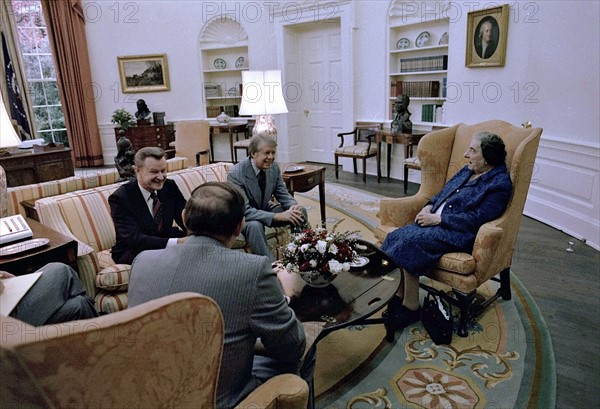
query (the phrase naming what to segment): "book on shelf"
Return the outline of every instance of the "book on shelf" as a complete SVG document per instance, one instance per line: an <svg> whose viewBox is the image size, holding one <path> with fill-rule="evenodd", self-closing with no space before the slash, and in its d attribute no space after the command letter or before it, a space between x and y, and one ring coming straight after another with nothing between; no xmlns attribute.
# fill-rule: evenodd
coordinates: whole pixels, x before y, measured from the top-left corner
<svg viewBox="0 0 600 409"><path fill-rule="evenodd" d="M441 92L441 96L444 98L446 98L447 90L447 77L443 77L442 81Z"/></svg>
<svg viewBox="0 0 600 409"><path fill-rule="evenodd" d="M238 117L239 115L239 106L237 105L225 105L224 108L224 113L233 118L234 117Z"/></svg>
<svg viewBox="0 0 600 409"><path fill-rule="evenodd" d="M224 110L223 106L207 106L206 109L208 118L213 118L218 116Z"/></svg>
<svg viewBox="0 0 600 409"><path fill-rule="evenodd" d="M400 61L400 72L417 72L432 71L447 70L448 59L448 55L439 55L435 56L423 57L401 58Z"/></svg>
<svg viewBox="0 0 600 409"><path fill-rule="evenodd" d="M404 94L410 97L433 98L439 97L440 89L440 81L393 81L391 84L391 96L394 97Z"/></svg>
<svg viewBox="0 0 600 409"><path fill-rule="evenodd" d="M444 120L437 117L443 115L443 105L439 104L423 104L421 107L421 122L436 122Z"/></svg>

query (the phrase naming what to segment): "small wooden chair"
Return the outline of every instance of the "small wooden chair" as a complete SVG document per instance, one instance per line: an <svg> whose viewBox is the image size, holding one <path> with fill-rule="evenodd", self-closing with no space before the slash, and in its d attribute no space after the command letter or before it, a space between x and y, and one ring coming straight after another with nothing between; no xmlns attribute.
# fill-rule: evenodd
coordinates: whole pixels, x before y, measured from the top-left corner
<svg viewBox="0 0 600 409"><path fill-rule="evenodd" d="M382 128L383 123L374 123L362 122L356 124L354 130L350 132L340 133L336 136L340 137L340 144L336 149L334 153L335 163L335 171L336 179L338 179L338 167L339 157L345 157L352 158L353 162L353 169L355 174L357 174L357 159L362 159L363 178L363 182L366 183L366 159L377 155L377 147L373 140L376 132ZM353 145L344 146L344 136L353 134Z"/></svg>

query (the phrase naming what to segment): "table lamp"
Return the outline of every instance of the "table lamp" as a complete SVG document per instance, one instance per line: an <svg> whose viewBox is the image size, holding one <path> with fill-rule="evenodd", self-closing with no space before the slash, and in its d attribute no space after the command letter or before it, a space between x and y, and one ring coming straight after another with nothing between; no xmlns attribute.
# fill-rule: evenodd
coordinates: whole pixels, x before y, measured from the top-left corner
<svg viewBox="0 0 600 409"><path fill-rule="evenodd" d="M276 114L289 113L283 95L283 88L281 78L281 71L277 70L257 71L242 71L243 92L241 104L239 112L240 115L256 115L256 122L253 128L253 136L259 134L266 134L276 137L277 132L272 115Z"/></svg>
<svg viewBox="0 0 600 409"><path fill-rule="evenodd" d="M2 96L0 95L0 156L4 156L9 154L8 148L12 148L20 145L22 141L16 133L11 120L6 110Z"/></svg>

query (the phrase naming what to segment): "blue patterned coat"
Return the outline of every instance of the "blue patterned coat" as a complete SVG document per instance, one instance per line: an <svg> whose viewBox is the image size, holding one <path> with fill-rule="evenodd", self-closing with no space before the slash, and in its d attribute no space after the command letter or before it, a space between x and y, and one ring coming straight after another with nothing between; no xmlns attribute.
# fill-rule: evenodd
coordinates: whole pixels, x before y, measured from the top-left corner
<svg viewBox="0 0 600 409"><path fill-rule="evenodd" d="M390 233L386 238L381 248L385 252L399 265L414 275L423 275L432 270L443 254L450 252L471 252L479 227L489 221L496 219L504 212L512 193L512 184L505 165L500 165L470 182L469 180L473 173L466 166L447 182L442 190L427 203L432 205L431 213L435 213L442 204L446 202L441 214L441 223L435 226L421 227L416 222L400 228Z"/></svg>

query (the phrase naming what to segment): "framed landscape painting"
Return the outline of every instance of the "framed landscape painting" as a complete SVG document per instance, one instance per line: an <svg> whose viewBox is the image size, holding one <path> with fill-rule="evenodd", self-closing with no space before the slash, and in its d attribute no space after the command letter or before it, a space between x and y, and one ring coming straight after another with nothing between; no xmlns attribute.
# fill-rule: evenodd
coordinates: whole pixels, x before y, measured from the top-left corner
<svg viewBox="0 0 600 409"><path fill-rule="evenodd" d="M121 87L123 93L156 92L170 90L169 78L167 60L166 54L156 54L154 55L124 56L117 57L119 68Z"/></svg>
<svg viewBox="0 0 600 409"><path fill-rule="evenodd" d="M506 45L509 10L508 4L501 6L477 11L469 12L467 20L466 63L466 67L503 67L505 63Z"/></svg>

